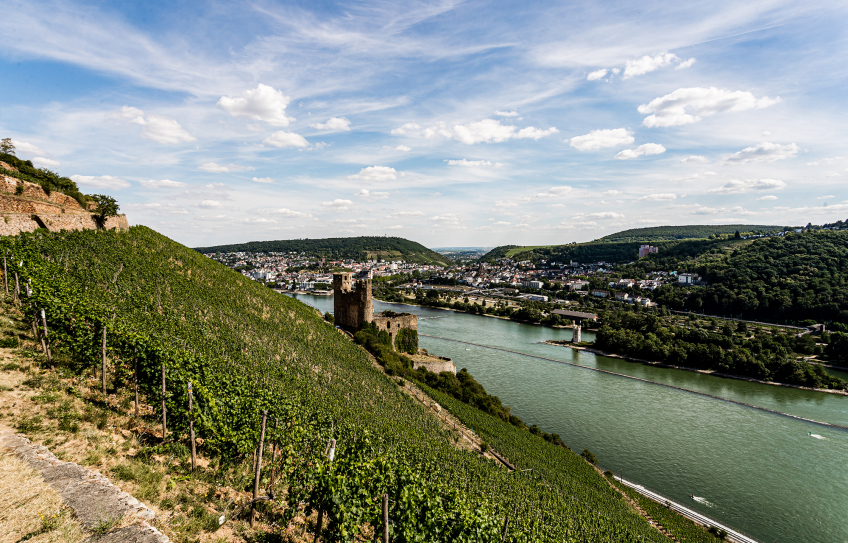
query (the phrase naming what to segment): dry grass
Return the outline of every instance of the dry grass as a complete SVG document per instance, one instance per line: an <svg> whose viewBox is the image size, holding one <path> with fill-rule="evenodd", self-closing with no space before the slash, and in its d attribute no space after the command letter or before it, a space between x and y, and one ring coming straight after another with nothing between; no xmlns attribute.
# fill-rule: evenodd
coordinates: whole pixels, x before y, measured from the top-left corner
<svg viewBox="0 0 848 543"><path fill-rule="evenodd" d="M58 493L47 485L36 472L20 460L11 456L2 456L0 460L0 542L16 542L29 535L29 542L62 542L71 543L82 541L83 535L78 522L72 518L71 512L62 506L62 500Z"/></svg>

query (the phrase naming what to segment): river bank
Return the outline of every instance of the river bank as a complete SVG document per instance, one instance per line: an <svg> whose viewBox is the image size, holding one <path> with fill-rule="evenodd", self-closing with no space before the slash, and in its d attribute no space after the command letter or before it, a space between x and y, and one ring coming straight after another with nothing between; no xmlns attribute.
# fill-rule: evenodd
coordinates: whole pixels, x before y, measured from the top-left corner
<svg viewBox="0 0 848 543"><path fill-rule="evenodd" d="M449 311L457 313L486 317L524 324L538 326L544 326L549 328L562 329L573 329L575 325L546 325L539 322L534 322L511 319L510 317L480 313L473 313L452 308L428 306L415 303L411 301L405 302L397 302L381 300L377 298L374 298L382 303L398 305L406 305L428 309L437 310Z"/></svg>
<svg viewBox="0 0 848 543"><path fill-rule="evenodd" d="M815 388L770 381L765 381L747 377L708 370L667 364L605 351L587 346L575 345L564 342L552 340L547 340L542 343L550 345L585 351L598 355L646 364L651 366L665 368L684 370L714 376L741 380L755 383L799 389L848 396L848 391L840 390Z"/></svg>

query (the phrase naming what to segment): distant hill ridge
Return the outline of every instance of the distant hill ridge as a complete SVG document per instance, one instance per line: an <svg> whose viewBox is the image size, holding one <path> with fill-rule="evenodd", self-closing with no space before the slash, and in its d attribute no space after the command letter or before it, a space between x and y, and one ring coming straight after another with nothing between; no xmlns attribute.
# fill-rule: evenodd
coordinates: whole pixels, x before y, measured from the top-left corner
<svg viewBox="0 0 848 543"><path fill-rule="evenodd" d="M744 233L764 233L782 230L784 226L768 225L733 224L729 225L696 225L674 226L661 226L630 229L599 238L596 242L646 242L689 239L704 239L714 235L733 234L737 231Z"/></svg>
<svg viewBox="0 0 848 543"><path fill-rule="evenodd" d="M497 247L482 257L482 261L493 262L502 258L514 258L518 260L533 260L542 257L563 260L574 260L580 262L592 262L597 261L620 262L635 260L640 244L656 244L663 250L663 246L686 240L708 239L712 236L733 234L738 230L741 234L773 232L783 230L784 226L764 225L751 225L734 224L730 225L695 225L651 227L631 229L609 235L590 242L556 245L528 246L508 245Z"/></svg>
<svg viewBox="0 0 848 543"><path fill-rule="evenodd" d="M448 259L416 242L398 237L360 236L361 237L257 241L235 244L194 248L200 253L243 252L257 252L261 253L278 252L302 252L307 254L332 260L352 259L356 260L383 259L388 261L399 260L411 263L445 265L450 264Z"/></svg>

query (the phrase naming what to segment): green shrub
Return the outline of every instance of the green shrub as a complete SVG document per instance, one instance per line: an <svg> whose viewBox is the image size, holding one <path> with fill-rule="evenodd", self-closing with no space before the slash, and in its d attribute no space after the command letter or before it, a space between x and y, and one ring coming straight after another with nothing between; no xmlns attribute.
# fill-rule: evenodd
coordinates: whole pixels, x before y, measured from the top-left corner
<svg viewBox="0 0 848 543"><path fill-rule="evenodd" d="M419 345L418 344L418 334L416 330L405 328L401 328L398 332L395 340L395 344L397 351L407 353L412 355L417 354Z"/></svg>
<svg viewBox="0 0 848 543"><path fill-rule="evenodd" d="M20 340L16 337L9 337L0 339L0 348L16 348L20 346Z"/></svg>

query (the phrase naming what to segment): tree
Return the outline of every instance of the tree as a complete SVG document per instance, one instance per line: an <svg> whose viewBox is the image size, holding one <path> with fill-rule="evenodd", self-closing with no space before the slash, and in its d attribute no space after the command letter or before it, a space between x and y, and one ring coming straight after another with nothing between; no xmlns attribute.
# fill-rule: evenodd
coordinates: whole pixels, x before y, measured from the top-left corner
<svg viewBox="0 0 848 543"><path fill-rule="evenodd" d="M105 228L106 222L109 217L117 216L120 208L115 198L104 195L92 195L88 198L97 204L94 210L93 215L99 229Z"/></svg>
<svg viewBox="0 0 848 543"><path fill-rule="evenodd" d="M6 154L15 155L15 147L11 139L12 138L5 138L0 141L0 151Z"/></svg>
<svg viewBox="0 0 848 543"><path fill-rule="evenodd" d="M737 230L736 229L734 236L734 238L738 239L741 238L740 232Z"/></svg>

